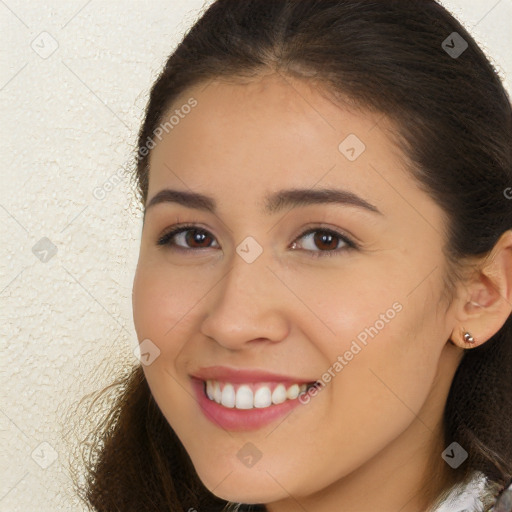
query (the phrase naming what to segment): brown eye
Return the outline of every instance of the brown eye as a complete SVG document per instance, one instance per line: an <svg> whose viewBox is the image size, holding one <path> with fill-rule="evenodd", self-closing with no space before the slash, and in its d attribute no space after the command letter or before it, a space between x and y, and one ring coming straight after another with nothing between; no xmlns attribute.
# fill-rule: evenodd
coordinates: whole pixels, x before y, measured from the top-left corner
<svg viewBox="0 0 512 512"><path fill-rule="evenodd" d="M315 228L304 232L297 240L310 238L303 246L301 250L307 250L314 257L332 256L348 250L357 248L356 244L347 237L335 231L325 229ZM339 247L340 240L343 246ZM297 242L293 245L297 248Z"/></svg>
<svg viewBox="0 0 512 512"><path fill-rule="evenodd" d="M317 231L313 238L314 242L319 248L328 250L332 250L337 248L338 243L337 236L328 233ZM324 234L318 234L322 232Z"/></svg>
<svg viewBox="0 0 512 512"><path fill-rule="evenodd" d="M192 230L188 230L184 232L185 236L183 237L186 243L193 247L196 244L198 244L200 248L204 248L206 243L206 247L208 247L209 241L211 239L205 231L201 231L196 229Z"/></svg>
<svg viewBox="0 0 512 512"><path fill-rule="evenodd" d="M209 236L208 231L190 225L188 226L183 226L172 230L168 233L164 234L157 242L157 245L164 246L170 246L174 249L181 250L185 250L197 248L199 249L204 248L209 248L213 237Z"/></svg>

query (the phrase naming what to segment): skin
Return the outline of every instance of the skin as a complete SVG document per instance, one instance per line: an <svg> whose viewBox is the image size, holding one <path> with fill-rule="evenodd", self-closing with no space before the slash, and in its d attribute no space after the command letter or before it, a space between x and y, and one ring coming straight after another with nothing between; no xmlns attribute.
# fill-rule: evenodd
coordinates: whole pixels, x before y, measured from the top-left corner
<svg viewBox="0 0 512 512"><path fill-rule="evenodd" d="M481 273L459 286L450 302L445 295L444 214L428 195L421 191L404 166L405 157L392 142L393 126L381 116L335 104L308 83L270 74L244 84L217 81L190 89L174 103L173 110L193 96L199 104L159 141L151 153L148 199L165 187L208 194L219 203L216 215L173 203L158 204L146 211L133 290L134 321L139 341L149 338L160 349L160 356L143 369L155 400L185 447L204 485L218 496L231 501L265 503L271 512L344 510L348 511L415 512L426 510L418 495L430 455L444 451L441 429L444 404L466 344L461 337L467 329L477 340L474 346L484 342L502 326L511 310L512 244L510 231L499 241L486 275ZM200 410L188 375L201 366L216 365L259 369L316 380L320 378L351 345L359 333L376 322L396 302L403 307L308 404L297 407L286 418L252 432L228 432L209 421ZM293 187L347 189L379 208L382 216L350 205L322 204L304 206L269 215L262 212L263 198L269 193ZM175 223L192 222L210 236L201 244L177 235L184 252L155 245L159 237ZM313 227L335 230L359 243L359 248L317 258L312 253L344 247L343 239L335 238L331 245L301 234ZM365 143L367 149L352 163L338 149L339 143L352 133ZM236 247L249 235L263 248L263 253L250 265L236 253ZM245 467L236 454L247 442L254 444L263 456L253 467Z"/></svg>

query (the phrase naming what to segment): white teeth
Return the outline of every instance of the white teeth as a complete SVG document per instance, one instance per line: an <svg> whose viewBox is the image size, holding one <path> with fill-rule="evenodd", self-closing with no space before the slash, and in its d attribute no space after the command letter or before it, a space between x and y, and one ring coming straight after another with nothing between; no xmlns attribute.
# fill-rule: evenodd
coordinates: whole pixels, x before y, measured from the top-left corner
<svg viewBox="0 0 512 512"><path fill-rule="evenodd" d="M299 391L299 386L298 384L294 384L287 389L287 398L292 400L298 397L300 390Z"/></svg>
<svg viewBox="0 0 512 512"><path fill-rule="evenodd" d="M221 388L219 381L209 380L206 383L206 394L209 399L228 408L244 409L259 408L263 408L284 403L287 399L292 400L298 397L300 393L305 392L307 388L307 384L293 384L286 388L284 384L278 384L272 392L268 385L262 384L253 391L254 386L244 385L240 385L236 391L233 384L227 383Z"/></svg>
<svg viewBox="0 0 512 512"><path fill-rule="evenodd" d="M235 407L235 393L234 388L232 384L226 384L223 389L222 391L222 395L221 404L226 407L231 408Z"/></svg>
<svg viewBox="0 0 512 512"><path fill-rule="evenodd" d="M283 384L279 384L274 390L272 394L272 403L274 404L278 404L283 403L286 399L287 398L286 393L286 389L284 385Z"/></svg>
<svg viewBox="0 0 512 512"><path fill-rule="evenodd" d="M222 400L222 391L221 391L219 382L215 381L211 381L213 382L213 397L214 401L220 404Z"/></svg>
<svg viewBox="0 0 512 512"><path fill-rule="evenodd" d="M206 384L206 392L209 399L212 400L214 399L214 386L212 381L207 381Z"/></svg>
<svg viewBox="0 0 512 512"><path fill-rule="evenodd" d="M236 392L236 400L235 405L237 409L249 409L253 407L253 392L249 386L242 385Z"/></svg>
<svg viewBox="0 0 512 512"><path fill-rule="evenodd" d="M258 389L254 395L254 408L262 408L270 406L272 403L270 387L264 386Z"/></svg>

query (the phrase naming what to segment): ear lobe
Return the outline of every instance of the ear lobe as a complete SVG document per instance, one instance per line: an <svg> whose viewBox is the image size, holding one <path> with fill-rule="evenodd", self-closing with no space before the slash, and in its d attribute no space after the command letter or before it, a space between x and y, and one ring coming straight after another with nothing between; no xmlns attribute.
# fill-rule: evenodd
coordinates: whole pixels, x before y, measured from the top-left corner
<svg viewBox="0 0 512 512"><path fill-rule="evenodd" d="M498 332L512 313L512 229L502 235L489 255L483 262L471 281L466 284L466 290L469 296L465 301L457 319L460 323L453 331L451 338L456 345L462 348L470 348L481 345ZM466 331L474 339L474 343L468 343L464 338Z"/></svg>

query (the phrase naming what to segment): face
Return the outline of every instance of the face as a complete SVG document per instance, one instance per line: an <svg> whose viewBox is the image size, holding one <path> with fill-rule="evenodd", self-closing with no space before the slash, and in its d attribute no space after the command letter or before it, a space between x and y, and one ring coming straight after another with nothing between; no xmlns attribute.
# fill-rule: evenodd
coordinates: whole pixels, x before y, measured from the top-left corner
<svg viewBox="0 0 512 512"><path fill-rule="evenodd" d="M307 83L269 75L249 83L215 82L188 90L172 107L179 110L192 97L198 102L157 143L151 153L148 198L133 292L133 313L138 339L158 357L142 367L156 402L185 447L203 483L218 496L233 501L269 503L291 496L313 495L382 456L386 447L395 446L395 463L407 444L424 443L440 416L453 371L438 374L448 355L447 341L454 326L450 306L443 299L445 260L442 252L444 219L443 212L418 186L404 168L405 157L392 142L392 127L382 116L354 111L329 99ZM162 189L206 195L211 201L181 203L175 194L148 206ZM305 194L287 195L279 202L274 200L278 192L301 188ZM189 227L175 235L168 235L177 225ZM316 380L317 388L304 392L304 387Z"/></svg>

